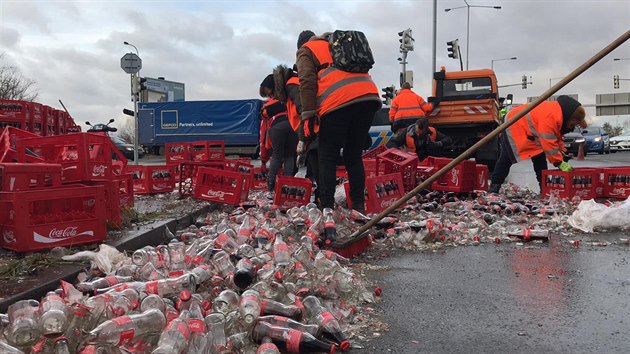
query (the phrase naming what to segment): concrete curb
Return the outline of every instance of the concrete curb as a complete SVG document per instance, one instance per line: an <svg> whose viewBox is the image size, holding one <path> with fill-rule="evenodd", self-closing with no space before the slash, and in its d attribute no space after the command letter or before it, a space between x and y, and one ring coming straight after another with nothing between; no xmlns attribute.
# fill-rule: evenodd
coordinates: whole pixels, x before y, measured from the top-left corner
<svg viewBox="0 0 630 354"><path fill-rule="evenodd" d="M135 250L147 245L158 245L164 242L164 232L163 227L167 227L172 231L185 228L194 223L196 219L199 215L205 214L217 208L217 204L210 204L185 215L179 218L160 221L145 226L137 233L133 233L127 237L112 244L121 252ZM26 291L19 293L0 301L0 313L6 313L10 305L20 300L33 299L40 300L48 291L53 291L58 288L62 280L73 283L79 273L85 270L85 265L78 265L74 266L64 267L60 274L54 274L57 272L50 272L52 277L47 277L37 286Z"/></svg>

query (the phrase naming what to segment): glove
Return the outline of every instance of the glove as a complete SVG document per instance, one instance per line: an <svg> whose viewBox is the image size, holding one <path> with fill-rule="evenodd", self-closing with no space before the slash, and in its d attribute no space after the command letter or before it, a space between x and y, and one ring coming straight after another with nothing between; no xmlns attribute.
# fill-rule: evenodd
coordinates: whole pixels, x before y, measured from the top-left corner
<svg viewBox="0 0 630 354"><path fill-rule="evenodd" d="M313 110L309 111L303 111L301 114L301 121L298 127L298 134L299 140L304 141L309 141L314 139L317 133L314 131L319 129L319 119L317 116L316 111Z"/></svg>
<svg viewBox="0 0 630 354"><path fill-rule="evenodd" d="M570 155L565 153L566 152L561 152L563 157L563 161L566 162L567 162L572 159L572 155L571 157Z"/></svg>
<svg viewBox="0 0 630 354"><path fill-rule="evenodd" d="M563 161L559 164L558 168L562 171L565 172L569 172L573 170L573 167L568 163L564 161Z"/></svg>

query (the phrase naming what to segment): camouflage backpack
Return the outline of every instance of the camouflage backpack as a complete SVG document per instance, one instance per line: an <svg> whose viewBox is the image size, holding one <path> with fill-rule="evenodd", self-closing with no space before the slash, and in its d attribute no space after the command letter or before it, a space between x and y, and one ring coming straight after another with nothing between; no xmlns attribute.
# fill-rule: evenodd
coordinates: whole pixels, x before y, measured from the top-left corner
<svg viewBox="0 0 630 354"><path fill-rule="evenodd" d="M345 30L336 30L330 36L329 41L331 54L333 62L331 66L340 70L353 73L367 73L373 67L374 59L366 36L361 31Z"/></svg>

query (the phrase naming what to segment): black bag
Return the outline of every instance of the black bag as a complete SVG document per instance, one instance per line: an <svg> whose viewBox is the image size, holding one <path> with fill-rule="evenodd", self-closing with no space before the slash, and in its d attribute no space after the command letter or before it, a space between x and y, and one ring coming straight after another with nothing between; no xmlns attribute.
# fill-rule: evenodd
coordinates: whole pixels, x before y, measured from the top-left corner
<svg viewBox="0 0 630 354"><path fill-rule="evenodd" d="M353 73L367 73L373 67L374 59L366 36L361 31L345 30L336 30L330 36L329 41L331 54L333 62L331 66L340 70Z"/></svg>

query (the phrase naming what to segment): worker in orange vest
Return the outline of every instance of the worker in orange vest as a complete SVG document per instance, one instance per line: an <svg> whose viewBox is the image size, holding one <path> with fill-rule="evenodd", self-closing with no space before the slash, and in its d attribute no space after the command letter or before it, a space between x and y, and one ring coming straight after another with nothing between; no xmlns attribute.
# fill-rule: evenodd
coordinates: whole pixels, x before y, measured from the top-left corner
<svg viewBox="0 0 630 354"><path fill-rule="evenodd" d="M411 90L411 84L408 82L403 83L400 91L392 101L389 112L389 118L391 125L391 129L395 134L414 124L419 117L424 117L434 109L438 104L437 102L427 103L422 97Z"/></svg>
<svg viewBox="0 0 630 354"><path fill-rule="evenodd" d="M313 31L304 31L298 36L296 62L300 85L300 95L302 107L300 126L297 133L302 141L311 140L319 130L319 145L318 149L319 167L318 179L321 208L334 208L334 196L336 185L336 166L342 147L345 165L350 185L350 196L352 207L360 212L364 212L365 172L361 156L363 146L375 113L382 105L378 89L368 73L351 73L340 70L332 66L333 61L328 40L328 34L319 37L313 36Z"/></svg>
<svg viewBox="0 0 630 354"><path fill-rule="evenodd" d="M564 146L562 135L572 131L578 125L586 129L585 113L584 109L578 101L566 95L561 95L554 101L546 101L541 103L506 130L501 139L501 151L493 172L489 189L490 193L498 193L502 184L508 175L511 165L519 160L531 159L538 182L542 191L542 171L547 169L547 160L563 171L570 171L574 169L565 159L563 154ZM509 120L527 106L522 105L511 110L505 119Z"/></svg>
<svg viewBox="0 0 630 354"><path fill-rule="evenodd" d="M434 155L438 155L440 150L447 148L452 144L452 139L444 134L439 132L434 128L429 126L428 118L422 117L416 120L414 125L408 127L403 131L400 132L387 142L386 147L391 148L398 148L405 147L411 151L415 151L418 157L419 161L423 161L427 156Z"/></svg>

